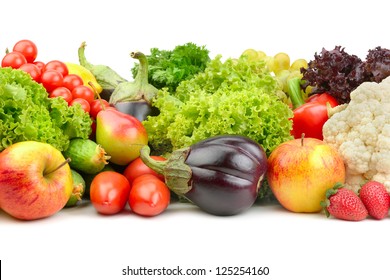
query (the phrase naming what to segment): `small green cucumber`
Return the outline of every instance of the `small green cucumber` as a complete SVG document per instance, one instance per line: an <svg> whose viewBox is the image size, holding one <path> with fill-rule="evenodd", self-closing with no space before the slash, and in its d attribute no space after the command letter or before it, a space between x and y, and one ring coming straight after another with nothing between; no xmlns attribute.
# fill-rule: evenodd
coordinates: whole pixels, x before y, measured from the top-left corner
<svg viewBox="0 0 390 280"><path fill-rule="evenodd" d="M65 158L70 158L71 161L69 163L70 167L78 171L88 174L95 174L102 170L108 162L109 157L106 153L103 147L92 140L88 139L75 138L71 140L69 146L63 153Z"/></svg>
<svg viewBox="0 0 390 280"><path fill-rule="evenodd" d="M75 206L78 202L82 200L83 195L85 191L86 186L85 181L81 175L77 172L75 170L71 169L72 176L73 182L73 189L72 193L65 206L66 207L71 207Z"/></svg>

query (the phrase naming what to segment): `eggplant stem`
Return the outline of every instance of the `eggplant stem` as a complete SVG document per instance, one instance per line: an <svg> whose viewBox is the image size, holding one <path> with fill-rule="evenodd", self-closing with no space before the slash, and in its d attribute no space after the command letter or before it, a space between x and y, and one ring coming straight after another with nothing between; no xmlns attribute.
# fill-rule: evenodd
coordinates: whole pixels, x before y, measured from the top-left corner
<svg viewBox="0 0 390 280"><path fill-rule="evenodd" d="M140 63L139 62L139 67L138 72L135 78L134 79L134 83L140 83L140 85L144 85L148 84L148 62L147 58L144 53L137 51L135 51L130 53L131 58L136 59L138 59Z"/></svg>
<svg viewBox="0 0 390 280"><path fill-rule="evenodd" d="M78 50L79 61L81 65L87 68L91 68L93 65L87 61L86 57L85 56L85 51L86 43L84 40L80 46Z"/></svg>
<svg viewBox="0 0 390 280"><path fill-rule="evenodd" d="M192 186L190 183L192 176L192 170L185 162L186 159L190 150L189 148L184 148L173 151L171 155L167 160L163 161L157 161L150 157L150 149L148 145L142 147L140 152L140 156L143 162L150 168L156 172L163 175L165 179L166 184L169 189L180 196L185 194L191 190Z"/></svg>
<svg viewBox="0 0 390 280"><path fill-rule="evenodd" d="M146 145L142 147L140 151L140 157L145 164L146 165L150 168L154 170L156 172L160 174L163 174L166 166L166 161L158 161L150 157L150 147Z"/></svg>

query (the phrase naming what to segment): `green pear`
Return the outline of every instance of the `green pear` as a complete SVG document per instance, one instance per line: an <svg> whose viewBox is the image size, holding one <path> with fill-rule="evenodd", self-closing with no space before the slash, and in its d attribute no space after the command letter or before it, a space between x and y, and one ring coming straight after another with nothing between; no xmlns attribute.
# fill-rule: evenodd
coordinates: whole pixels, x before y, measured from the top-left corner
<svg viewBox="0 0 390 280"><path fill-rule="evenodd" d="M142 147L148 144L148 137L147 132L141 121L131 115L125 114L111 107L99 112L96 119L96 142L101 145L110 157L110 162L119 165L126 165L140 156L140 151Z"/></svg>

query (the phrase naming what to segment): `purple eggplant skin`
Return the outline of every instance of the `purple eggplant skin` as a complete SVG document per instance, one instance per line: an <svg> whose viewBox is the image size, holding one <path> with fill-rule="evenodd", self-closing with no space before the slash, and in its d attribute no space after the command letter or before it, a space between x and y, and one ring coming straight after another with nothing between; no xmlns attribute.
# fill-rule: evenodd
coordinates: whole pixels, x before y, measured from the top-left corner
<svg viewBox="0 0 390 280"><path fill-rule="evenodd" d="M244 211L251 207L257 198L259 189L267 171L267 157L263 148L257 143L249 138L236 135L223 135L212 137L192 145L185 162L192 170L192 177L190 181L190 190L183 195L203 210L211 214L221 216L228 216L235 215Z"/></svg>
<svg viewBox="0 0 390 280"><path fill-rule="evenodd" d="M158 109L152 106L147 102L143 100L140 100L136 101L129 101L119 102L113 105L119 111L126 114L133 116L142 122L142 121L146 120L149 115L154 116L158 115Z"/></svg>

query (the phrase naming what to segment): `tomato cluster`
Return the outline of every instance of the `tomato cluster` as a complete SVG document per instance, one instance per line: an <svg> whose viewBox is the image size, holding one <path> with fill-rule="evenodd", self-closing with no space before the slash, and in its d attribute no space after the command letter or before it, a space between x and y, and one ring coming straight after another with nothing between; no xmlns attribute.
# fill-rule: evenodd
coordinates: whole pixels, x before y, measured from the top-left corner
<svg viewBox="0 0 390 280"><path fill-rule="evenodd" d="M109 106L108 101L95 99L95 94L91 88L84 85L84 83L81 77L75 74L69 74L69 72L66 64L59 60L52 60L46 63L36 60L38 53L38 49L35 43L30 40L25 39L19 41L13 46L12 51L6 53L2 60L1 65L3 67L10 67L23 70L28 73L37 82L43 85L51 98L58 97L64 98L70 106L71 106L77 103L80 104L84 111L89 113L92 118L96 118L97 113L102 109L102 102L105 106Z"/></svg>
<svg viewBox="0 0 390 280"><path fill-rule="evenodd" d="M115 171L104 171L95 176L91 183L90 190L90 201L98 213L109 215L116 214L122 211L128 204L132 212L142 216L155 216L161 214L168 206L170 202L170 191L164 181L164 177L158 174L144 164L141 158L137 158L126 167L123 173ZM155 156L151 156L156 160L165 160L163 157Z"/></svg>

